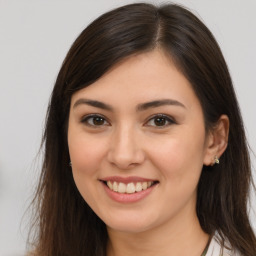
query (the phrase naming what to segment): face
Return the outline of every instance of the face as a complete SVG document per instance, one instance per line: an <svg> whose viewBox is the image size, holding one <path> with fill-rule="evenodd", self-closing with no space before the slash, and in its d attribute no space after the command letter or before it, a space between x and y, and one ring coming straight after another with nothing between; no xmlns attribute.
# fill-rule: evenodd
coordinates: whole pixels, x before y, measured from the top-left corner
<svg viewBox="0 0 256 256"><path fill-rule="evenodd" d="M207 150L207 138L205 130L202 108L189 82L176 68L172 62L159 50L130 57L114 67L96 82L72 95L68 131L68 142L73 174L76 185L82 196L92 209L106 224L109 229L127 232L137 232L148 231L158 227L196 216L196 190Z"/></svg>

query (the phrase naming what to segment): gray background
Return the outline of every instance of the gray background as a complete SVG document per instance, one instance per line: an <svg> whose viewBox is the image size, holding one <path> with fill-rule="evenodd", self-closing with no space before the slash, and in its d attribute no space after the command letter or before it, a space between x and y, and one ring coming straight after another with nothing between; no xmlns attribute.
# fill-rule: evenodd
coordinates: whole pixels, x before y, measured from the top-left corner
<svg viewBox="0 0 256 256"><path fill-rule="evenodd" d="M40 159L37 155L41 138L47 104L58 71L67 51L74 40L86 25L103 12L126 3L131 3L137 1L99 0L86 0L82 1L74 0L0 0L0 256L17 255L24 255L29 219L29 215L24 213L28 206L34 190L40 167ZM192 9L206 24L217 38L229 66L242 111L249 141L253 150L256 151L256 102L255 98L256 88L256 14L256 0L186 0L174 2L183 4ZM255 214L251 212L251 220L256 228L256 219ZM146 1L157 3L164 1ZM255 156L253 160L255 165ZM253 202L255 206L255 197Z"/></svg>

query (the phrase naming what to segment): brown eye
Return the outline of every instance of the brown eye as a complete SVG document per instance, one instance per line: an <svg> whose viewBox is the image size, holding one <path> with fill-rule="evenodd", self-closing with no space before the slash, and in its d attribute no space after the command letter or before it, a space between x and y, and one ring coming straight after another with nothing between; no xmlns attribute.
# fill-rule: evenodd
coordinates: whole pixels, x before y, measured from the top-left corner
<svg viewBox="0 0 256 256"><path fill-rule="evenodd" d="M82 123L86 124L88 126L92 126L94 127L99 126L97 127L101 126L105 126L109 125L108 121L103 117L99 115L90 115L83 118Z"/></svg>
<svg viewBox="0 0 256 256"><path fill-rule="evenodd" d="M175 123L175 121L171 118L165 115L160 114L162 115L157 115L153 117L150 119L149 120L146 124L148 126L163 128Z"/></svg>
<svg viewBox="0 0 256 256"><path fill-rule="evenodd" d="M92 118L93 125L103 125L105 121L102 117L96 117Z"/></svg>
<svg viewBox="0 0 256 256"><path fill-rule="evenodd" d="M162 126L166 125L167 121L166 118L162 117L159 117L154 119L154 124L157 126Z"/></svg>

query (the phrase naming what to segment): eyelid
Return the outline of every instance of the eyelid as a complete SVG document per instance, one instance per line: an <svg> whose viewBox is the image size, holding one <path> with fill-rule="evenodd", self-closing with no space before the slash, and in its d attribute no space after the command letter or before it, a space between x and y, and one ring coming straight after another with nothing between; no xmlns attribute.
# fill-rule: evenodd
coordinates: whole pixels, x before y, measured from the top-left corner
<svg viewBox="0 0 256 256"><path fill-rule="evenodd" d="M173 124L177 124L177 123L174 118L168 115L164 114L155 114L151 116L150 116L145 123L145 126L153 127L157 127L158 129L165 128ZM148 122L156 118L160 118L159 117L161 118L165 118L168 123L168 124L162 126L152 125L147 125Z"/></svg>
<svg viewBox="0 0 256 256"><path fill-rule="evenodd" d="M104 126L110 126L110 122L108 120L104 115L96 113L92 113L94 114L89 114L85 115L81 118L80 122L86 125L87 126L95 128L100 128ZM91 118L95 118L99 117L105 120L103 121L109 123L106 125L107 124L99 125L93 125L88 123L87 121Z"/></svg>

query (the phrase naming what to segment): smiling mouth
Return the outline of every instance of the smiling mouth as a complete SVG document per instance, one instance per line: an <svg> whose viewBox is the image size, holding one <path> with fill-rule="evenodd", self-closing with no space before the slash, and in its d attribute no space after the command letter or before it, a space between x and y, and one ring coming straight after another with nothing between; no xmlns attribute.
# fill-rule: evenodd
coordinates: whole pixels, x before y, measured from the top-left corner
<svg viewBox="0 0 256 256"><path fill-rule="evenodd" d="M126 184L121 182L113 181L102 181L110 190L121 194L132 194L140 192L149 188L160 182L157 181L151 181L135 182L131 182Z"/></svg>

